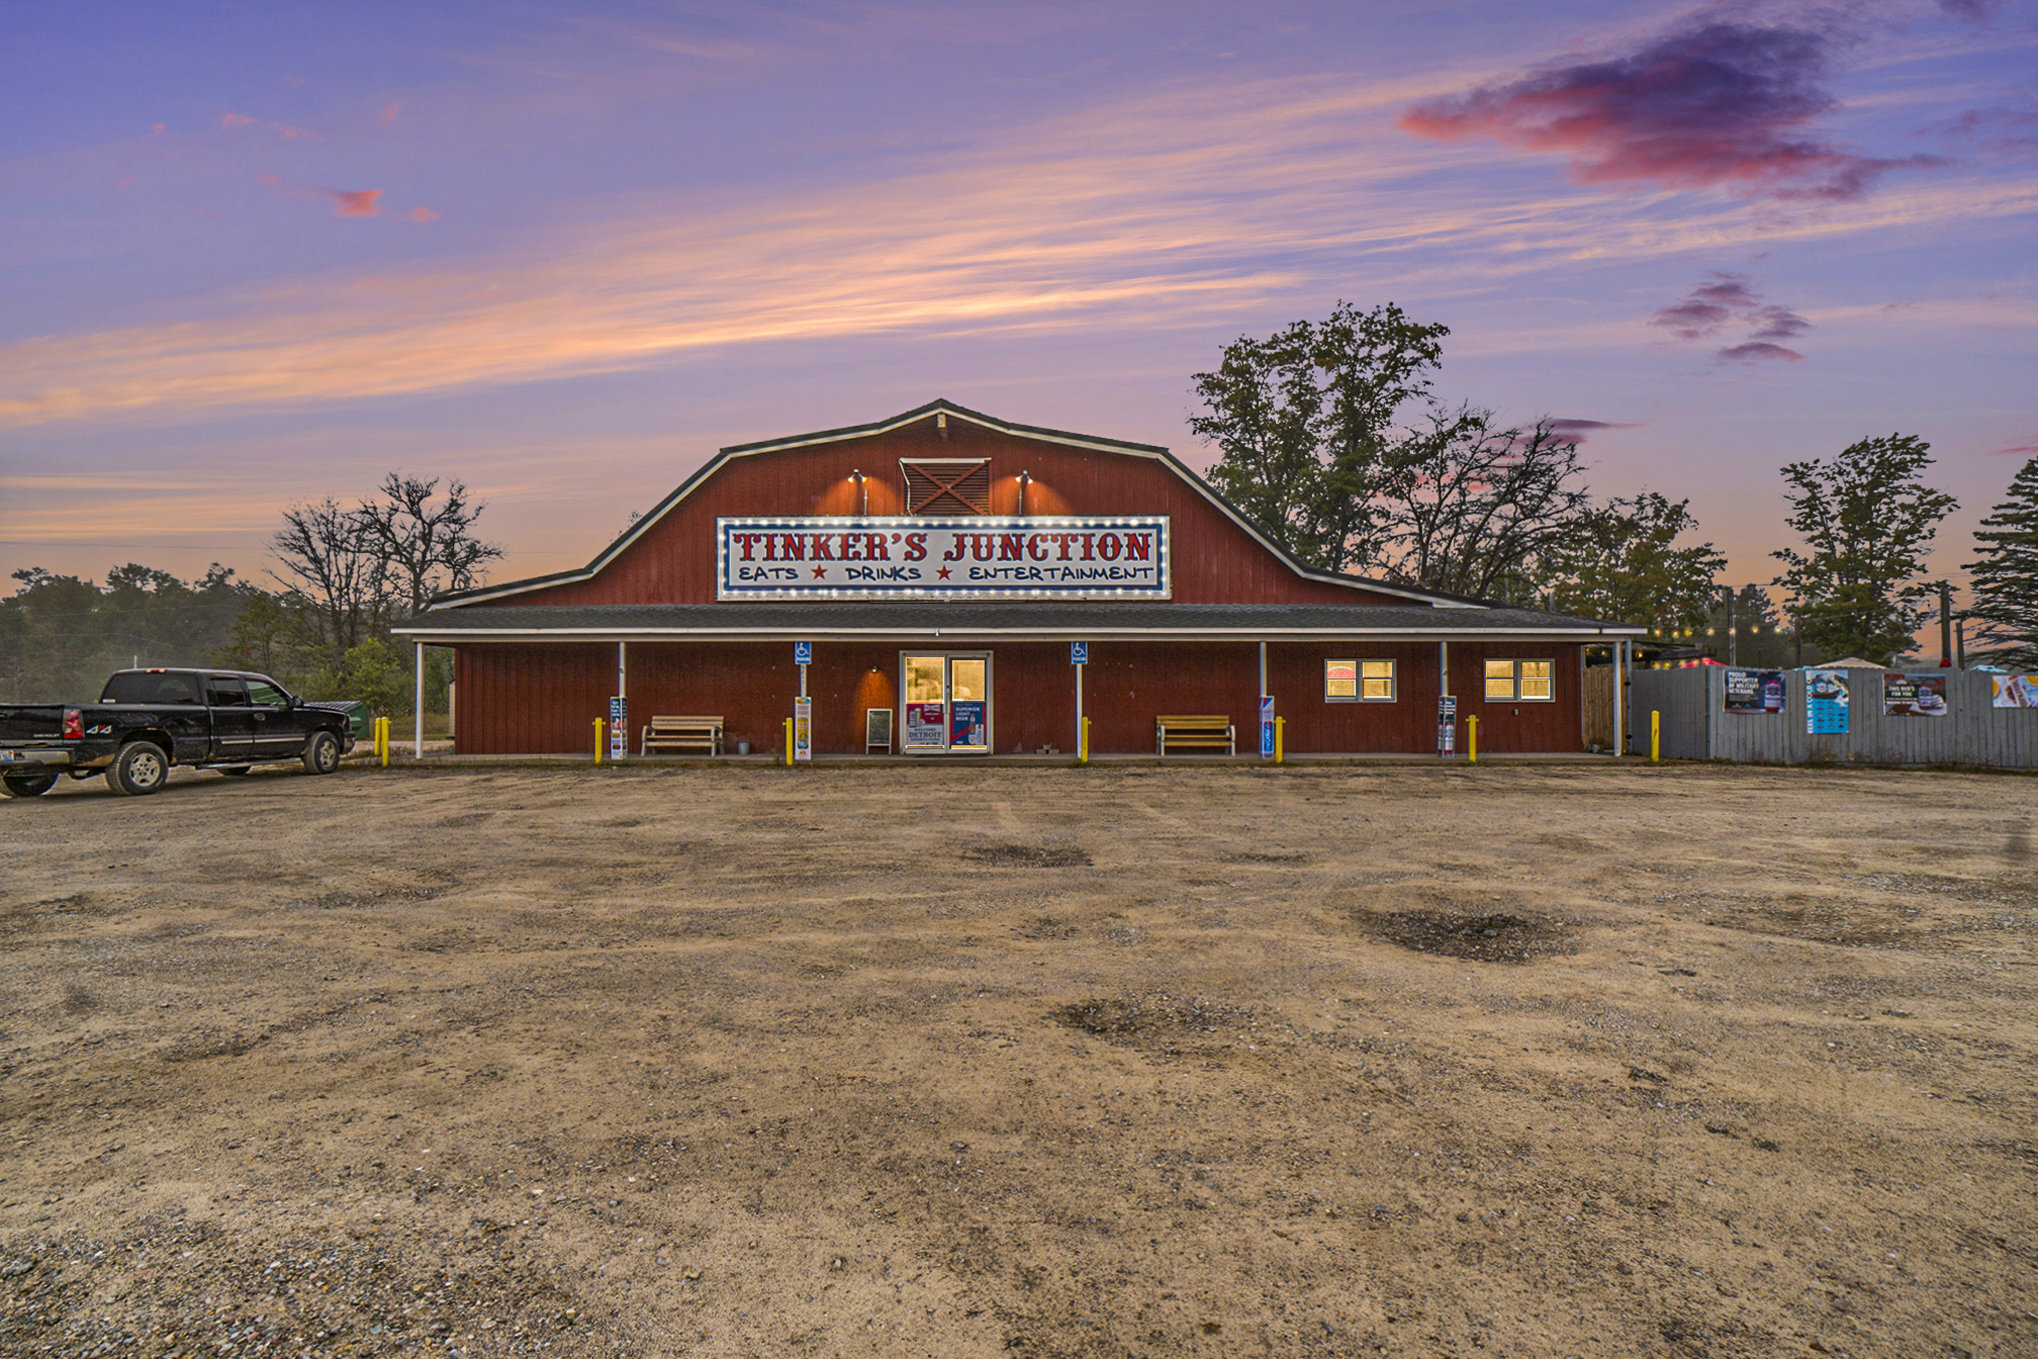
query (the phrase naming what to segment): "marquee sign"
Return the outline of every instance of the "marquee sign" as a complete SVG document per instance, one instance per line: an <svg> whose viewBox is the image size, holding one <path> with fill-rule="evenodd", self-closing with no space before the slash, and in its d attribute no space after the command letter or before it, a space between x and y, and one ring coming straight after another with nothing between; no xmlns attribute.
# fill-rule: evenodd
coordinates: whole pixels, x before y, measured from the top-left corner
<svg viewBox="0 0 2038 1359"><path fill-rule="evenodd" d="M994 600L1171 599L1169 517L942 516L938 517L725 517L717 519L717 600L859 600L892 599Z"/></svg>

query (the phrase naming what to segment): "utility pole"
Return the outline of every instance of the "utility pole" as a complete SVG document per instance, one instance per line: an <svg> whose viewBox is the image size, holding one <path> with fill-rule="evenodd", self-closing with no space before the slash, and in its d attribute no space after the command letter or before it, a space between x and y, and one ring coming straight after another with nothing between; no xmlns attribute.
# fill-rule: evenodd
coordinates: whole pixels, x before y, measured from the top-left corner
<svg viewBox="0 0 2038 1359"><path fill-rule="evenodd" d="M1939 586L1941 613L1942 658L1939 664L1942 668L1952 667L1953 663L1953 626L1951 610L1951 590L1950 581L1942 580Z"/></svg>
<svg viewBox="0 0 2038 1359"><path fill-rule="evenodd" d="M1732 587L1728 587L1726 618L1728 661L1729 666L1737 665L1736 603L1738 597Z"/></svg>

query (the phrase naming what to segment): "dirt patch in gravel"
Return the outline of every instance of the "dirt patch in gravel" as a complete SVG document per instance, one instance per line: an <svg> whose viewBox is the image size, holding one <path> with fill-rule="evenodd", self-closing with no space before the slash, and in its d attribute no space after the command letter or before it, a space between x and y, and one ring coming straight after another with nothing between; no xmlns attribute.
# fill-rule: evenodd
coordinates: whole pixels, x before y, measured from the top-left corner
<svg viewBox="0 0 2038 1359"><path fill-rule="evenodd" d="M998 844L966 851L965 858L971 862L996 867L1037 868L1088 867L1093 862L1089 853L1075 845Z"/></svg>
<svg viewBox="0 0 2038 1359"><path fill-rule="evenodd" d="M1378 937L1415 952L1482 962L1521 964L1572 950L1575 930L1561 920L1510 912L1479 914L1440 909L1418 909L1365 917L1362 923Z"/></svg>

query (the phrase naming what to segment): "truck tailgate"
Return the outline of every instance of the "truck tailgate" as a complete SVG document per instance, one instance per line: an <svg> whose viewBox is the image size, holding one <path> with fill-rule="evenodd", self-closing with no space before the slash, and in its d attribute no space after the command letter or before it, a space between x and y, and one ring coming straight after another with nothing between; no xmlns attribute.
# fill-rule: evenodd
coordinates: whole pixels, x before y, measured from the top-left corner
<svg viewBox="0 0 2038 1359"><path fill-rule="evenodd" d="M57 741L62 740L64 705L25 705L21 706L0 706L0 744Z"/></svg>

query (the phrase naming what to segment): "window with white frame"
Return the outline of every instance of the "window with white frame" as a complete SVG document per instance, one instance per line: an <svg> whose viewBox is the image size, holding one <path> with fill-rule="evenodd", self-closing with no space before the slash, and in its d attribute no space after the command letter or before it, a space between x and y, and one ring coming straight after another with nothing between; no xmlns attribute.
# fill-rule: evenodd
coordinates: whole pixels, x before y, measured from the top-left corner
<svg viewBox="0 0 2038 1359"><path fill-rule="evenodd" d="M1395 702L1395 660L1329 659L1324 662L1324 698L1326 702Z"/></svg>
<svg viewBox="0 0 2038 1359"><path fill-rule="evenodd" d="M1512 701L1527 702L1554 701L1554 661L1545 659L1489 660L1485 662L1485 699L1496 702Z"/></svg>

